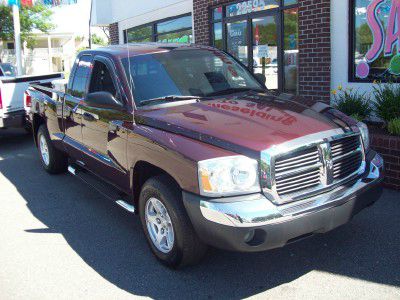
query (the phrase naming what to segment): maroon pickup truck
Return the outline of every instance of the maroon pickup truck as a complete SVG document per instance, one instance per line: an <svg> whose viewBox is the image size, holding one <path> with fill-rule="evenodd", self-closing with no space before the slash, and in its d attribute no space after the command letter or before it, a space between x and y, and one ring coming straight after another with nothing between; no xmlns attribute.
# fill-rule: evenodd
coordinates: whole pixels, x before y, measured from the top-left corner
<svg viewBox="0 0 400 300"><path fill-rule="evenodd" d="M214 48L191 45L157 44L138 44L103 48L85 51L78 55L65 91L34 85L28 90L32 103L30 114L35 140L43 166L50 173L70 172L128 211L139 215L150 248L157 258L170 267L179 267L197 262L204 254L208 245L233 251L262 251L283 246L309 236L329 231L348 222L359 211L373 204L382 194L383 162L381 156L370 148L368 128L322 102L309 107L304 105L295 96L273 93L266 89L262 76L254 76L232 56Z"/></svg>

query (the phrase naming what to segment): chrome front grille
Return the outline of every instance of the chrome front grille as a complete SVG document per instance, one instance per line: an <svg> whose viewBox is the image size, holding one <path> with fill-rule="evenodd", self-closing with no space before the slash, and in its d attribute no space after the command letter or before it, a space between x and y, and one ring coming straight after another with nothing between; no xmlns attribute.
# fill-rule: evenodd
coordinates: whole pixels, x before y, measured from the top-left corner
<svg viewBox="0 0 400 300"><path fill-rule="evenodd" d="M336 181L347 177L357 171L360 167L362 163L363 157L360 136L353 136L341 139L331 142L331 147L333 166L333 177Z"/></svg>
<svg viewBox="0 0 400 300"><path fill-rule="evenodd" d="M308 143L300 139L277 146L262 152L261 160L262 178L262 184L264 193L269 199L278 204L282 204L303 199L332 189L364 172L365 168L365 155L363 149L361 137L358 133L349 133L323 136L317 136L316 140L308 142Z"/></svg>
<svg viewBox="0 0 400 300"><path fill-rule="evenodd" d="M321 182L320 175L322 163L320 161L318 147L313 147L308 149L294 152L287 154L276 159L275 166L275 172L276 188L279 195L292 194L308 188L319 185Z"/></svg>

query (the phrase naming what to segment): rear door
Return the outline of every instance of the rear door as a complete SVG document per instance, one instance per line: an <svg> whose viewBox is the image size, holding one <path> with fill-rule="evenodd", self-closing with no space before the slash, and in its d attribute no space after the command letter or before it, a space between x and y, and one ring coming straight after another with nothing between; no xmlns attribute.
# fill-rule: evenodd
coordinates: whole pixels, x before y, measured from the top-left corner
<svg viewBox="0 0 400 300"><path fill-rule="evenodd" d="M91 78L89 84L88 93L103 92L110 92L121 105L121 107L107 107L100 105L90 105L83 101L80 107L82 115L82 140L86 151L83 161L88 169L94 172L110 182L115 184L124 189L129 187L129 175L127 178L126 159L126 137L127 133L121 129L122 122L132 120L132 114L128 112L125 107L122 95L122 89L117 78L116 71L114 64L110 59L100 56L96 56L94 60Z"/></svg>
<svg viewBox="0 0 400 300"><path fill-rule="evenodd" d="M64 139L68 152L72 156L77 159L81 158L80 152L82 151L82 113L79 105L83 100L87 93L87 88L93 62L93 58L92 55L83 55L78 57L69 82L67 91L65 95L63 116L65 132L65 139Z"/></svg>

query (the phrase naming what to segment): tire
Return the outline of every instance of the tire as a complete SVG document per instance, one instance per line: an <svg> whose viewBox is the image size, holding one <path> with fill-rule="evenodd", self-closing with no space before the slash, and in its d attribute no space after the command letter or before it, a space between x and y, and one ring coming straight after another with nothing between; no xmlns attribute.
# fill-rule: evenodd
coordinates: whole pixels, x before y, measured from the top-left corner
<svg viewBox="0 0 400 300"><path fill-rule="evenodd" d="M207 246L201 242L194 230L183 203L182 198L181 191L174 181L167 176L161 175L149 179L144 185L141 192L139 202L139 210L142 226L148 243L153 253L162 263L171 268L180 268L198 263L204 256L207 250ZM164 207L172 225L173 241L169 246L169 251L159 249L153 241L151 237L152 233L147 221L149 214L146 215L146 211L154 201L154 199L159 201ZM168 229L167 237L171 231L171 228Z"/></svg>
<svg viewBox="0 0 400 300"><path fill-rule="evenodd" d="M54 147L51 140L47 129L45 125L40 125L37 135L37 143L41 161L44 168L48 173L53 174L58 174L63 173L67 170L68 164L68 157L62 152ZM48 158L42 153L47 152L47 157Z"/></svg>

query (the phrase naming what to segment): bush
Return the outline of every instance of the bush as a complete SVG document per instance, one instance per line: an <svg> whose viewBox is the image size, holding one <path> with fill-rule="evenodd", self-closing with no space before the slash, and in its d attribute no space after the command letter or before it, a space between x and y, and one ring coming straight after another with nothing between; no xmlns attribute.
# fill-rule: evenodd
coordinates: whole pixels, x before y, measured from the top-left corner
<svg viewBox="0 0 400 300"><path fill-rule="evenodd" d="M396 135L400 135L400 118L397 118L390 121L389 120L388 126L388 130L390 134Z"/></svg>
<svg viewBox="0 0 400 300"><path fill-rule="evenodd" d="M387 84L379 84L378 87L374 87L374 93L376 101L375 100L374 109L378 117L382 119L387 123L396 118L400 118L400 85L391 83Z"/></svg>
<svg viewBox="0 0 400 300"><path fill-rule="evenodd" d="M365 119L371 115L372 109L369 96L365 93L361 93L357 90L351 89L352 88L343 90L340 86L337 91L335 90L332 92L334 96L335 102L334 107L345 114L354 118L357 120L361 121Z"/></svg>

